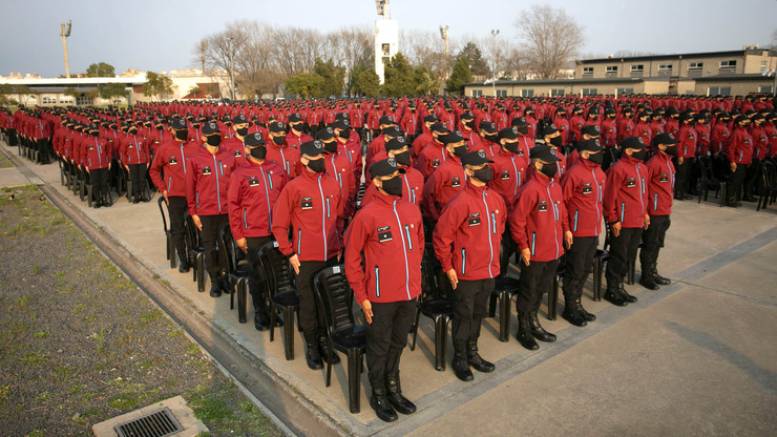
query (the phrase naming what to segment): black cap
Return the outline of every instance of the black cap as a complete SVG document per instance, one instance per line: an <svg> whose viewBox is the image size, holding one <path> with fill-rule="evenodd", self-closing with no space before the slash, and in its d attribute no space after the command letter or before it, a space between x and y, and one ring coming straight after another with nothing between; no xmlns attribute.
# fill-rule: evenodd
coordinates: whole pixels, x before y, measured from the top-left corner
<svg viewBox="0 0 777 437"><path fill-rule="evenodd" d="M449 132L447 128L444 124L439 122L435 122L431 127L431 130L440 133L445 133Z"/></svg>
<svg viewBox="0 0 777 437"><path fill-rule="evenodd" d="M598 140L594 139L587 140L581 141L577 143L577 150L580 152L584 151L597 152L601 151L603 149Z"/></svg>
<svg viewBox="0 0 777 437"><path fill-rule="evenodd" d="M264 139L258 131L253 133L249 134L245 137L244 142L245 146L249 147L253 147L265 145Z"/></svg>
<svg viewBox="0 0 777 437"><path fill-rule="evenodd" d="M486 121L482 121L479 126L479 129L489 133L493 133L497 131L496 127L493 122Z"/></svg>
<svg viewBox="0 0 777 437"><path fill-rule="evenodd" d="M398 127L394 126L389 126L391 127L387 127L382 130L382 135L387 135L393 137L397 137L402 135L402 133Z"/></svg>
<svg viewBox="0 0 777 437"><path fill-rule="evenodd" d="M342 119L335 121L332 125L333 128L338 129L346 129L350 127L350 123L347 119L343 118Z"/></svg>
<svg viewBox="0 0 777 437"><path fill-rule="evenodd" d="M385 145L385 149L387 152L391 150L398 150L406 146L410 146L410 144L404 136L398 136L388 141Z"/></svg>
<svg viewBox="0 0 777 437"><path fill-rule="evenodd" d="M369 169L369 172L372 178L387 176L391 175L396 172L404 173L406 171L398 167L396 161L392 158L388 158L376 162L371 165Z"/></svg>
<svg viewBox="0 0 777 437"><path fill-rule="evenodd" d="M238 124L246 124L249 122L243 114L240 114L233 119L233 124L237 125Z"/></svg>
<svg viewBox="0 0 777 437"><path fill-rule="evenodd" d="M493 161L488 159L484 150L478 150L476 151L468 152L461 157L461 161L462 165L479 166L488 163L492 163Z"/></svg>
<svg viewBox="0 0 777 437"><path fill-rule="evenodd" d="M677 140L670 134L666 133L660 133L653 138L652 143L653 146L656 146L660 144L668 145L677 144Z"/></svg>
<svg viewBox="0 0 777 437"><path fill-rule="evenodd" d="M298 113L292 113L288 118L289 123L294 123L301 122L302 120L301 115Z"/></svg>
<svg viewBox="0 0 777 437"><path fill-rule="evenodd" d="M597 125L585 125L581 131L582 134L585 134L591 136L596 136L596 137L600 136L600 131Z"/></svg>
<svg viewBox="0 0 777 437"><path fill-rule="evenodd" d="M527 122L525 118L523 117L516 117L518 118L514 118L511 122L511 126L521 127L523 126L527 126Z"/></svg>
<svg viewBox="0 0 777 437"><path fill-rule="evenodd" d="M463 141L464 141L464 139L458 131L453 131L439 137L440 141L445 144L449 144L456 143Z"/></svg>
<svg viewBox="0 0 777 437"><path fill-rule="evenodd" d="M518 133L516 128L512 127L510 128L505 128L499 131L499 140L503 139L514 140L518 139Z"/></svg>
<svg viewBox="0 0 777 437"><path fill-rule="evenodd" d="M174 118L171 122L171 127L176 130L178 130L187 129L187 125L185 120L181 118Z"/></svg>
<svg viewBox="0 0 777 437"><path fill-rule="evenodd" d="M202 128L202 134L205 136L221 133L215 121L211 121L209 122L204 124Z"/></svg>
<svg viewBox="0 0 777 437"><path fill-rule="evenodd" d="M424 117L424 123L434 123L438 121L438 119L435 115L431 114Z"/></svg>
<svg viewBox="0 0 777 437"><path fill-rule="evenodd" d="M277 121L272 121L269 126L269 130L276 133L281 132L285 132L286 128L285 124L283 122Z"/></svg>
<svg viewBox="0 0 777 437"><path fill-rule="evenodd" d="M643 149L645 145L642 143L638 137L626 137L621 143L621 149L637 149L639 150Z"/></svg>
<svg viewBox="0 0 777 437"><path fill-rule="evenodd" d="M316 139L325 142L334 138L334 133L332 128L330 127L326 127L324 128L319 130L316 134Z"/></svg>
<svg viewBox="0 0 777 437"><path fill-rule="evenodd" d="M530 159L538 159L547 163L552 163L558 161L558 159L552 152L550 147L544 144L538 144L530 150Z"/></svg>
<svg viewBox="0 0 777 437"><path fill-rule="evenodd" d="M558 128L553 124L552 123L544 126L541 133L543 137L551 135L557 132L558 132Z"/></svg>
<svg viewBox="0 0 777 437"><path fill-rule="evenodd" d="M380 117L379 121L379 125L391 125L395 124L394 118L388 115L385 115Z"/></svg>
<svg viewBox="0 0 777 437"><path fill-rule="evenodd" d="M317 139L313 141L309 141L304 143L300 145L300 153L303 155L314 156L319 155L324 153L323 143Z"/></svg>
<svg viewBox="0 0 777 437"><path fill-rule="evenodd" d="M462 114L461 119L463 120L467 119L468 120L474 119L474 117L472 113L470 112L466 112Z"/></svg>

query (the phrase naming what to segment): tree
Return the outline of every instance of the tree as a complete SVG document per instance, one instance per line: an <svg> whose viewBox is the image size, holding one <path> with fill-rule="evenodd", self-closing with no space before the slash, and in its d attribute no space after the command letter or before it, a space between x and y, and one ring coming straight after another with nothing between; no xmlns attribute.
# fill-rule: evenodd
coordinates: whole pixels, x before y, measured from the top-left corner
<svg viewBox="0 0 777 437"><path fill-rule="evenodd" d="M287 93L296 95L302 98L321 96L324 83L324 79L319 75L315 73L299 73L288 78L285 84Z"/></svg>
<svg viewBox="0 0 777 437"><path fill-rule="evenodd" d="M345 68L343 67L335 66L331 59L325 62L320 59L316 59L314 66L314 73L320 76L322 81L320 92L322 94L316 97L342 96L342 94L345 78Z"/></svg>
<svg viewBox="0 0 777 437"><path fill-rule="evenodd" d="M360 63L353 68L349 82L349 95L356 95L370 97L377 97L380 93L380 87L379 78L370 65L366 63Z"/></svg>
<svg viewBox="0 0 777 437"><path fill-rule="evenodd" d="M473 75L488 77L491 75L491 71L483 57L480 49L474 42L469 41L462 49L459 53L458 57L462 57L466 59L469 69Z"/></svg>
<svg viewBox="0 0 777 437"><path fill-rule="evenodd" d="M166 98L173 94L172 81L169 77L163 74L152 72L154 71L148 71L146 75L147 80L143 87L143 91L147 96Z"/></svg>
<svg viewBox="0 0 777 437"><path fill-rule="evenodd" d="M561 9L557 9L546 5L536 5L527 11L523 11L515 24L524 43L527 59L532 70L542 79L552 79L557 77L560 70L568 63L583 44L582 28Z"/></svg>
<svg viewBox="0 0 777 437"><path fill-rule="evenodd" d="M415 73L413 67L402 53L398 53L385 65L384 74L384 83L382 89L384 95L395 97L416 95L416 86Z"/></svg>
<svg viewBox="0 0 777 437"><path fill-rule="evenodd" d="M416 66L414 72L414 79L416 84L415 91L415 95L431 95L436 94L439 88L439 82L431 70L425 66Z"/></svg>
<svg viewBox="0 0 777 437"><path fill-rule="evenodd" d="M106 84L98 85L97 90L97 95L104 99L110 99L111 97L120 96L126 97L127 93L123 84L113 83L115 84Z"/></svg>
<svg viewBox="0 0 777 437"><path fill-rule="evenodd" d="M466 56L458 56L454 65L453 70L446 84L446 91L454 93L460 94L465 84L472 81L472 74Z"/></svg>
<svg viewBox="0 0 777 437"><path fill-rule="evenodd" d="M86 71L86 77L115 77L115 68L110 64L103 62L94 63L89 66Z"/></svg>

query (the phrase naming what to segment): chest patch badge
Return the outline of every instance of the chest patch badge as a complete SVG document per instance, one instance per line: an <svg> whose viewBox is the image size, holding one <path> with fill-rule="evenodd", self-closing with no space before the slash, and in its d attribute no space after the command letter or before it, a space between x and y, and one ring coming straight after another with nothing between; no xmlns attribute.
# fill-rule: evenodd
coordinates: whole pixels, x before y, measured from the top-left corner
<svg viewBox="0 0 777 437"><path fill-rule="evenodd" d="M548 208L548 204L547 201L543 200L540 200L537 204L537 211L540 212L547 212Z"/></svg>
<svg viewBox="0 0 777 437"><path fill-rule="evenodd" d="M632 177L628 177L627 179L626 177L625 184L626 188L632 188L636 186L636 179Z"/></svg>
<svg viewBox="0 0 777 437"><path fill-rule="evenodd" d="M472 212L474 213L470 213L467 220L468 226L476 226L481 224L481 221L480 212Z"/></svg>
<svg viewBox="0 0 777 437"><path fill-rule="evenodd" d="M202 175L206 175L207 176L211 175L211 170L209 166L204 166L202 170Z"/></svg>
<svg viewBox="0 0 777 437"><path fill-rule="evenodd" d="M583 195L590 195L593 191L591 183L584 183L581 190Z"/></svg>
<svg viewBox="0 0 777 437"><path fill-rule="evenodd" d="M455 188L460 187L461 185L460 178L458 177L453 177L451 180L451 186Z"/></svg>
<svg viewBox="0 0 777 437"><path fill-rule="evenodd" d="M303 210L308 210L313 208L313 202L312 197L303 197L300 202L300 208Z"/></svg>
<svg viewBox="0 0 777 437"><path fill-rule="evenodd" d="M393 240L392 239L391 226L386 225L388 226L378 226L377 229L378 239L380 243L388 242Z"/></svg>
<svg viewBox="0 0 777 437"><path fill-rule="evenodd" d="M259 185L259 179L254 176L249 176L248 181L248 183L250 187L254 187Z"/></svg>

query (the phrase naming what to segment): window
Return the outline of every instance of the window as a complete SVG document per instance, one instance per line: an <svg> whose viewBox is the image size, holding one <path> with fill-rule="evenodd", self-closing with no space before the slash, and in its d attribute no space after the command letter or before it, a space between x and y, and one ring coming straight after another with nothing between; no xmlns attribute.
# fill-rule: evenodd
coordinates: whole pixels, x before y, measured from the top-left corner
<svg viewBox="0 0 777 437"><path fill-rule="evenodd" d="M43 96L42 99L42 104L46 105L49 104L57 104L58 102L56 97Z"/></svg>
<svg viewBox="0 0 777 437"><path fill-rule="evenodd" d="M81 94L83 95L78 96L76 100L76 104L79 105L89 105L93 103L93 99L90 96Z"/></svg>
<svg viewBox="0 0 777 437"><path fill-rule="evenodd" d="M689 65L689 70L694 69L702 69L703 67L703 62L691 62Z"/></svg>
<svg viewBox="0 0 777 437"><path fill-rule="evenodd" d="M583 96L594 96L598 94L596 88L583 88L582 92Z"/></svg>
<svg viewBox="0 0 777 437"><path fill-rule="evenodd" d="M642 64L633 64L635 65L631 65L631 71L634 72L638 72L636 71L642 72L644 69L644 65Z"/></svg>
<svg viewBox="0 0 777 437"><path fill-rule="evenodd" d="M618 96L625 95L633 95L634 93L634 89L632 88L617 88L617 94Z"/></svg>
<svg viewBox="0 0 777 437"><path fill-rule="evenodd" d="M381 45L381 49L384 57L386 56L390 56L390 44L386 43L384 43Z"/></svg>
<svg viewBox="0 0 777 437"><path fill-rule="evenodd" d="M478 89L473 89L472 92L472 97L481 97L483 94L482 90Z"/></svg>
<svg viewBox="0 0 777 437"><path fill-rule="evenodd" d="M497 89L496 92L496 96L499 97L507 97L507 90L505 89Z"/></svg>
<svg viewBox="0 0 777 437"><path fill-rule="evenodd" d="M534 93L533 89L522 89L521 92L521 96L524 97L533 97Z"/></svg>
<svg viewBox="0 0 777 437"><path fill-rule="evenodd" d="M612 77L617 76L618 72L618 67L616 66L606 66L606 76L608 77Z"/></svg>
<svg viewBox="0 0 777 437"><path fill-rule="evenodd" d="M659 64L658 73L659 76L671 76L672 72L672 64Z"/></svg>
<svg viewBox="0 0 777 437"><path fill-rule="evenodd" d="M768 85L766 86L759 86L758 89L758 93L761 94L770 94L774 91L772 91L772 86Z"/></svg>
<svg viewBox="0 0 777 437"><path fill-rule="evenodd" d="M766 60L762 60L760 63L760 73L763 74L767 72L768 70L768 61Z"/></svg>
<svg viewBox="0 0 777 437"><path fill-rule="evenodd" d="M729 96L731 93L731 88L729 87L709 87L708 90L708 95L711 96L718 96L716 95Z"/></svg>
<svg viewBox="0 0 777 437"><path fill-rule="evenodd" d="M589 76L593 75L593 67L584 67L583 70L583 75L585 76Z"/></svg>
<svg viewBox="0 0 777 437"><path fill-rule="evenodd" d="M551 92L551 96L554 97L561 97L565 95L565 91L563 88L559 89L558 88L556 89L552 89Z"/></svg>
<svg viewBox="0 0 777 437"><path fill-rule="evenodd" d="M720 68L732 67L736 67L737 62L735 61L737 60L727 60L725 61L721 61L720 64Z"/></svg>

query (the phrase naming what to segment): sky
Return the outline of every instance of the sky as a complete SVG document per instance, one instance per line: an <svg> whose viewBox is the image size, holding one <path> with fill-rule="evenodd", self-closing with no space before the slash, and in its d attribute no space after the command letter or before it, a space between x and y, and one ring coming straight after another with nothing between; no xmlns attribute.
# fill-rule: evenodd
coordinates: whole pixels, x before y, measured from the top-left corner
<svg viewBox="0 0 777 437"><path fill-rule="evenodd" d="M11 72L34 73L54 77L64 72L58 23L71 19L74 27L69 41L71 73L84 72L90 63L109 62L120 73L128 68L159 71L193 67L194 47L201 38L224 29L226 24L240 20L253 20L282 26L291 25L328 31L343 27L357 26L372 27L376 16L374 0L283 0L132 0L1 0L0 5L4 22L0 28L0 76ZM777 0L651 0L647 1L567 0L535 1L503 0L390 0L392 18L398 22L400 29L437 31L440 24L449 24L451 37L458 39L468 36L487 36L491 29L499 29L502 36L518 41L518 32L515 23L521 11L535 4L546 4L563 9L582 26L585 40L581 53L603 55L623 50L659 53L729 50L741 49L746 44L769 44L777 27Z"/></svg>

